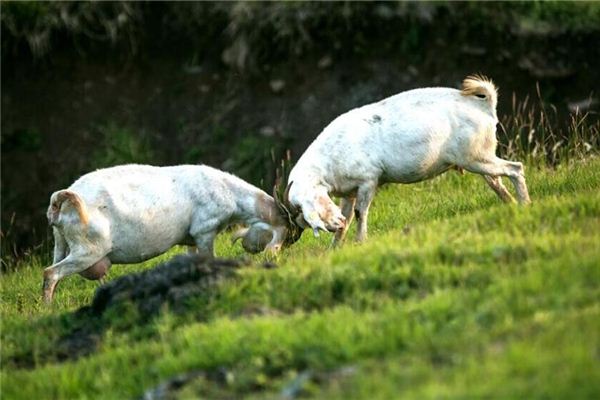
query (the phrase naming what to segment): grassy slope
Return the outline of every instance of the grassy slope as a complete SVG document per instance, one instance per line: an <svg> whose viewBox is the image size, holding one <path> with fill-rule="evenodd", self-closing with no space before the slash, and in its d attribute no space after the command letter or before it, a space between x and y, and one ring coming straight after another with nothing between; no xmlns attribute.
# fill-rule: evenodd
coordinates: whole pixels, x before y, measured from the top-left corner
<svg viewBox="0 0 600 400"><path fill-rule="evenodd" d="M48 309L39 302L42 266L35 260L18 272L2 277L2 394L4 398L111 398L134 397L172 375L194 369L213 371L224 366L228 371L223 379L198 378L180 391L181 398L204 396L209 398L245 394L259 398L278 396L283 388L299 387L304 395L319 398L463 398L467 397L522 398L600 398L600 159L549 170L527 170L533 206L524 208L501 204L478 176L449 174L422 184L384 187L377 196L371 213L369 242L359 245L348 243L340 250L328 250L329 237L313 238L307 232L300 242L280 255L275 271L251 267L192 302L187 313L178 316L167 311L146 324L127 325L132 316L114 315L107 321L98 352L76 361L58 363L54 347L58 337L74 328L69 312L90 302L96 284L77 277L68 278L60 285L56 303ZM142 265L113 267L112 277L154 266L156 259ZM241 256L239 247L231 249L223 236L217 249L221 256ZM33 369L21 368L12 360L30 354L38 365Z"/></svg>

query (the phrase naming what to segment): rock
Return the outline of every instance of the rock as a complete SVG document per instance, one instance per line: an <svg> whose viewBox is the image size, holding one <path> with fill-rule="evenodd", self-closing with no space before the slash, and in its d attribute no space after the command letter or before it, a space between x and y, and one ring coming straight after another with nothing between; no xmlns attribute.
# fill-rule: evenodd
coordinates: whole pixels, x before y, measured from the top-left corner
<svg viewBox="0 0 600 400"><path fill-rule="evenodd" d="M263 136L268 137L272 137L276 134L276 130L274 127L270 126L265 126L261 128L260 127L259 133Z"/></svg>
<svg viewBox="0 0 600 400"><path fill-rule="evenodd" d="M376 6L373 11L376 16L383 19L388 20L393 19L396 15L396 13L394 9L391 8L389 4L385 3Z"/></svg>
<svg viewBox="0 0 600 400"><path fill-rule="evenodd" d="M414 77L418 76L419 75L419 71L416 67L412 65L408 65L406 69L409 74Z"/></svg>
<svg viewBox="0 0 600 400"><path fill-rule="evenodd" d="M240 71L244 71L248 65L250 50L249 46L244 36L237 38L232 45L223 51L222 56L222 61L227 65L231 67L236 68Z"/></svg>
<svg viewBox="0 0 600 400"><path fill-rule="evenodd" d="M560 79L569 77L575 74L575 69L560 62L553 62L545 59L541 56L536 54L530 54L532 55L522 57L518 62L518 66L522 69L528 71L530 75L537 79Z"/></svg>
<svg viewBox="0 0 600 400"><path fill-rule="evenodd" d="M146 390L140 399L141 400L165 400L179 398L177 392L187 385L192 383L197 380L203 379L222 386L230 385L233 381L234 377L231 371L224 367L220 367L215 370L210 371L194 370L176 375L162 382L156 387Z"/></svg>
<svg viewBox="0 0 600 400"><path fill-rule="evenodd" d="M281 79L273 79L275 80L271 80L269 84L271 89L274 93L278 93L282 92L286 85L285 81Z"/></svg>
<svg viewBox="0 0 600 400"><path fill-rule="evenodd" d="M324 69L328 68L332 65L333 61L331 56L327 55L323 57L318 61L317 65L319 69Z"/></svg>
<svg viewBox="0 0 600 400"><path fill-rule="evenodd" d="M482 56L486 54L487 52L485 48L483 47L477 46L473 46L466 44L460 48L461 53L468 55L478 56Z"/></svg>
<svg viewBox="0 0 600 400"><path fill-rule="evenodd" d="M183 66L183 71L187 74L193 75L198 74L202 72L202 67L198 65L189 65L187 64Z"/></svg>
<svg viewBox="0 0 600 400"><path fill-rule="evenodd" d="M532 37L543 38L547 40L561 35L565 33L565 27L559 25L562 24L554 24L544 21L537 21L534 19L519 19L517 23L511 24L511 32L518 37L524 37L522 38Z"/></svg>
<svg viewBox="0 0 600 400"><path fill-rule="evenodd" d="M284 386L280 394L283 399L293 399L308 394L307 391L312 383L319 385L323 385L324 383L348 379L355 375L358 371L355 366L345 366L331 371L315 372L310 370L306 370L300 373Z"/></svg>
<svg viewBox="0 0 600 400"><path fill-rule="evenodd" d="M567 103L567 107L571 113L584 113L595 107L598 102L597 99L591 97L586 99Z"/></svg>
<svg viewBox="0 0 600 400"><path fill-rule="evenodd" d="M310 381L313 377L313 373L308 370L299 374L281 390L281 397L287 399L292 399L297 397L302 394L305 388Z"/></svg>
<svg viewBox="0 0 600 400"><path fill-rule="evenodd" d="M140 400L160 400L171 399L176 391L195 379L205 375L203 371L193 371L186 373L177 375L163 382L156 387L145 391Z"/></svg>

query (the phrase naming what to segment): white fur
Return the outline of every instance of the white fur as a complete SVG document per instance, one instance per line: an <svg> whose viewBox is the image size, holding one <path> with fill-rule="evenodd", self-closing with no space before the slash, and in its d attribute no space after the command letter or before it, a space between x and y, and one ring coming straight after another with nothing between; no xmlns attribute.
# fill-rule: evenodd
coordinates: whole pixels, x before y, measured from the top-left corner
<svg viewBox="0 0 600 400"><path fill-rule="evenodd" d="M143 261L163 253L176 244L195 245L200 252L209 256L213 256L213 242L218 232L233 224L242 224L271 230L273 234L270 243L261 245L261 249L278 250L286 236L286 226L271 196L259 189L234 176L207 166L186 165L169 167L158 167L143 165L125 165L99 170L82 176L66 190L56 192L52 195L48 215L54 231L55 241L53 265L47 268L44 273L46 298L50 300L55 284L65 276L85 270L107 259L113 263L134 263ZM62 200L65 193L76 197L76 201ZM81 210L77 211L76 202L82 203Z"/></svg>
<svg viewBox="0 0 600 400"><path fill-rule="evenodd" d="M500 181L500 176L508 176L515 186L520 202L530 202L521 163L502 160L495 155L497 141L495 136L497 95L492 82L475 80L478 92L485 93L485 99L450 88L426 88L407 91L375 103L354 109L338 117L325 128L300 158L287 179L291 184L289 198L291 205L301 209L303 218L296 220L301 224L305 222L316 232L320 230L337 231L334 243L343 239L355 211L359 222L357 241L366 239L368 210L377 186L388 182L411 183L429 179L454 167L484 175L488 183L504 201L509 201L513 198ZM342 196L341 209L332 202L329 195Z"/></svg>

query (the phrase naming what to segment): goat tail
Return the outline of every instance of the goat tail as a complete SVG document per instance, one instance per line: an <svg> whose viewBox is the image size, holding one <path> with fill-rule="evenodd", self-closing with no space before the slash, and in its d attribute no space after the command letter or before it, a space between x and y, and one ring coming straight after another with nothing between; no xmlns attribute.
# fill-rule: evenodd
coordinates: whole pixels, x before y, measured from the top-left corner
<svg viewBox="0 0 600 400"><path fill-rule="evenodd" d="M61 190L55 193L52 205L56 207L56 210L60 210L62 204L66 201L70 203L76 210L79 216L80 220L83 225L87 225L89 221L89 217L85 203L81 197L73 191L69 190Z"/></svg>
<svg viewBox="0 0 600 400"><path fill-rule="evenodd" d="M462 83L461 94L464 96L474 96L497 99L498 92L497 88L491 79L479 74L473 74L475 75L470 75L465 78Z"/></svg>

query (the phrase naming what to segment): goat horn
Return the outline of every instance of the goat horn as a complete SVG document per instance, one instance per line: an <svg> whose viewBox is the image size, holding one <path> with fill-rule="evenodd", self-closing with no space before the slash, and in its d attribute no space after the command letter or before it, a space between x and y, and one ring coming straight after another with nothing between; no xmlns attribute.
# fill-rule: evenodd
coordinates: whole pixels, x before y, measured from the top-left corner
<svg viewBox="0 0 600 400"><path fill-rule="evenodd" d="M242 229L238 229L232 236L232 244L233 244L238 240L242 238L248 233L249 229L250 228L240 228Z"/></svg>
<svg viewBox="0 0 600 400"><path fill-rule="evenodd" d="M278 187L276 184L273 189L273 197L275 202L277 206L282 212L286 214L286 217L292 220L293 216L288 207L289 203L286 199L287 189L286 190L283 201L279 198L278 189L277 191Z"/></svg>
<svg viewBox="0 0 600 400"><path fill-rule="evenodd" d="M278 193L278 187L277 182L273 187L273 197L276 204L278 206L280 205L280 201Z"/></svg>
<svg viewBox="0 0 600 400"><path fill-rule="evenodd" d="M286 188L283 195L283 201L286 203L284 204L289 204L289 191L293 183L293 181L289 183Z"/></svg>
<svg viewBox="0 0 600 400"><path fill-rule="evenodd" d="M293 181L288 184L288 185L284 193L283 200L284 203L289 210L290 215L294 218L301 212L298 208L290 203L289 198L289 192L291 187L293 183Z"/></svg>

